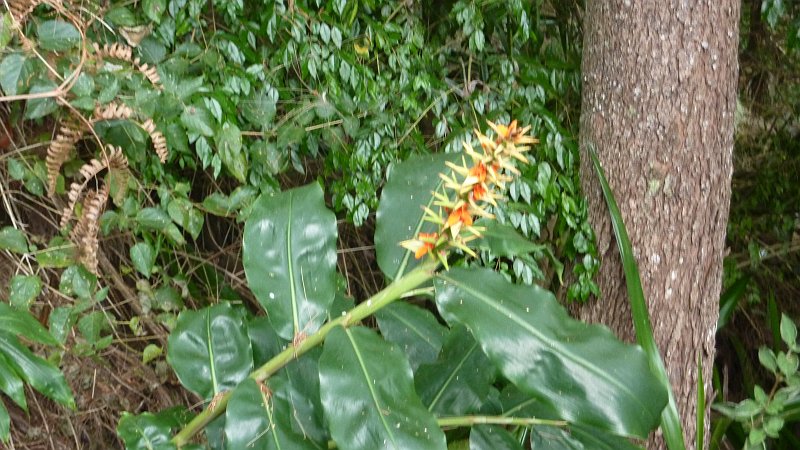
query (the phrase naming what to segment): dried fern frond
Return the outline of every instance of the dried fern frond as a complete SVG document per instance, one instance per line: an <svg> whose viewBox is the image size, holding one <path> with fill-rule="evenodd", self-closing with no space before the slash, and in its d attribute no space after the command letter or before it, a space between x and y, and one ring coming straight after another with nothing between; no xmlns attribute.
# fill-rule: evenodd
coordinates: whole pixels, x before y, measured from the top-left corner
<svg viewBox="0 0 800 450"><path fill-rule="evenodd" d="M82 204L82 214L70 236L77 248L78 260L81 263L92 273L97 274L98 263L97 258L98 245L99 218L107 202L109 194L109 185L105 182L99 191L92 190L87 193Z"/></svg>
<svg viewBox="0 0 800 450"><path fill-rule="evenodd" d="M93 121L114 120L122 120L131 118L133 114L133 110L125 104L114 102L112 102L104 106L97 106L94 111L93 117Z"/></svg>
<svg viewBox="0 0 800 450"><path fill-rule="evenodd" d="M166 139L162 133L156 129L156 125L151 119L147 119L142 125L142 127L149 135L153 143L156 152L159 157L161 163L165 163L168 157L168 152Z"/></svg>
<svg viewBox="0 0 800 450"><path fill-rule="evenodd" d="M46 163L48 183L48 191L49 195L53 195L58 175L63 164L69 157L70 153L75 147L78 141L80 141L84 134L85 128L82 123L74 121L65 121L61 126L55 138L50 144L47 152Z"/></svg>
<svg viewBox="0 0 800 450"><path fill-rule="evenodd" d="M156 88L161 89L163 88L160 81L160 76L158 75L156 67L141 63L139 58L133 58L133 51L132 47L120 43L106 44L101 47L98 43L94 43L95 55L99 59L110 58L122 60L130 63L150 81Z"/></svg>
<svg viewBox="0 0 800 450"><path fill-rule="evenodd" d="M84 164L79 171L83 179L82 182L73 182L68 192L68 202L62 213L60 227L65 228L72 216L76 205L89 181L95 178L102 170L107 169L117 171L124 171L127 176L128 167L128 163L127 159L119 147L107 146L106 158L102 162L97 159L93 159L88 163Z"/></svg>
<svg viewBox="0 0 800 450"><path fill-rule="evenodd" d="M8 8L14 18L20 25L24 24L31 12L38 6L43 3L46 3L59 5L61 1L53 0L45 2L45 0L7 0Z"/></svg>

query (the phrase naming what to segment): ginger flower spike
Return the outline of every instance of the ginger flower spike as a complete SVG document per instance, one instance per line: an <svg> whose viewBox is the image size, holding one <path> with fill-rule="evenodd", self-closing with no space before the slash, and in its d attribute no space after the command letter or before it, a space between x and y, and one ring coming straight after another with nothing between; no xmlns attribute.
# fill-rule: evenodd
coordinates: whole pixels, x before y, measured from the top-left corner
<svg viewBox="0 0 800 450"><path fill-rule="evenodd" d="M521 173L516 167L517 163L528 164L525 152L529 150L531 145L538 143L537 139L527 134L531 127L518 128L516 119L507 125L488 122L489 127L493 130L494 136L487 136L474 129L483 153L478 152L467 141L463 144L465 156L472 162L467 165L467 158L462 156L460 164L447 162L450 173L439 173L443 183L442 192L433 192L434 200L433 205L438 207L438 211L424 206L424 220L435 224L439 227L438 232L430 233L420 232L416 238L403 241L400 245L414 252L415 258L419 259L428 254L437 259L447 268L446 248L456 248L472 256L477 256L466 244L470 241L481 237L482 228L474 226L475 217L494 218L493 214L487 209L489 205L496 206L506 183L511 181Z"/></svg>

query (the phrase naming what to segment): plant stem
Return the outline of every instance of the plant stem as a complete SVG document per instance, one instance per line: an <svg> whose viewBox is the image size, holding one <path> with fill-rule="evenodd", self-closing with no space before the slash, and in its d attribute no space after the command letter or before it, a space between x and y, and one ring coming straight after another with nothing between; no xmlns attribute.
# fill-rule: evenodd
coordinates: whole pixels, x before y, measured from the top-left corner
<svg viewBox="0 0 800 450"><path fill-rule="evenodd" d="M300 341L290 344L287 348L250 374L249 378L261 382L297 358L323 342L328 333L338 326L347 327L357 323L375 313L399 298L405 293L413 289L432 278L438 265L436 261L431 260L422 264L404 276L396 280L384 289L357 306L342 316L328 322L315 333ZM204 428L209 423L225 411L232 391L226 391L214 397L207 408L186 425L180 432L173 437L172 443L179 448L188 443L189 439Z"/></svg>
<svg viewBox="0 0 800 450"><path fill-rule="evenodd" d="M488 424L502 425L533 426L540 425L560 427L566 427L568 422L560 420L551 420L532 418L523 418L499 416L456 416L452 417L441 417L437 419L438 425L443 428L447 427L451 428L462 427L467 427L475 425Z"/></svg>

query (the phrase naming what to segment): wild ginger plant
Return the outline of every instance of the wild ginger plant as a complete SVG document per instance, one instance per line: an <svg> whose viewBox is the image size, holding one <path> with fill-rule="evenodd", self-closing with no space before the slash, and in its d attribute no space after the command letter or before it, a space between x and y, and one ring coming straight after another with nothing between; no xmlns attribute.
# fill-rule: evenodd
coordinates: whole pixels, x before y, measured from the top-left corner
<svg viewBox="0 0 800 450"><path fill-rule="evenodd" d="M378 263L390 282L386 288L356 306L336 289L336 216L326 208L321 187L317 183L279 193L263 194L256 202L244 228L243 257L249 285L267 316L253 317L237 306L224 303L181 314L169 337L167 359L183 385L207 401L205 409L187 422L173 411L122 416L117 430L128 448L192 447L193 437L205 428L208 443L212 448L375 449L447 449L448 445L484 449L536 447L552 442L615 449L633 448L657 426L667 399L666 387L654 377L642 348L620 342L607 328L574 321L556 301L553 294L541 288L514 284L494 270L465 264L481 248L509 257L529 241L493 220L492 206L503 200L503 188L516 174L536 140L514 122L507 125L490 123L493 134L476 133L479 150L464 142L464 152L414 157L395 168L383 192L377 218L376 249ZM433 300L429 308L408 300L419 295ZM379 329L368 328L361 322L375 314Z"/></svg>

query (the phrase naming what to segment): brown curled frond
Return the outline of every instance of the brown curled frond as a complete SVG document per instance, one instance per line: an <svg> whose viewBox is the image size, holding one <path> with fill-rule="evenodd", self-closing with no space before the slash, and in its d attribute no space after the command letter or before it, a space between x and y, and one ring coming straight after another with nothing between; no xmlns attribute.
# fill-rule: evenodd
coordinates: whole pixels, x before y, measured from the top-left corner
<svg viewBox="0 0 800 450"><path fill-rule="evenodd" d="M24 24L31 12L38 6L43 3L60 5L60 1L54 0L47 1L43 0L7 0L8 9L13 17L20 25Z"/></svg>
<svg viewBox="0 0 800 450"><path fill-rule="evenodd" d="M94 43L95 56L100 59L111 58L125 61L130 63L140 72L159 90L163 88L160 81L160 76L158 75L156 67L141 63L139 58L134 58L132 47L120 43L106 44L101 47L98 43Z"/></svg>
<svg viewBox="0 0 800 450"><path fill-rule="evenodd" d="M91 190L87 193L82 204L82 214L76 225L70 235L71 239L77 248L78 261L84 265L92 273L97 274L98 260L97 262L98 243L99 219L107 202L109 194L109 185L105 182L99 191Z"/></svg>
<svg viewBox="0 0 800 450"><path fill-rule="evenodd" d="M130 119L133 115L133 111L131 108L124 104L116 102L112 102L102 106L97 106L94 111L93 117L93 121L118 120Z"/></svg>
<svg viewBox="0 0 800 450"><path fill-rule="evenodd" d="M55 138L50 144L47 152L46 163L48 183L48 191L49 195L53 195L58 175L63 164L68 159L71 152L84 135L85 129L84 125L80 122L72 120L67 120L60 126Z"/></svg>
<svg viewBox="0 0 800 450"><path fill-rule="evenodd" d="M156 125L151 119L147 119L142 125L142 128L149 134L156 152L159 158L161 163L165 163L168 157L168 152L166 139L162 133L156 129Z"/></svg>
<svg viewBox="0 0 800 450"><path fill-rule="evenodd" d="M60 227L65 228L72 216L76 205L89 181L96 178L100 172L106 169L127 173L128 169L128 163L127 159L119 147L108 145L104 160L93 159L88 163L84 164L79 171L83 179L82 182L73 182L68 192L68 202L62 213Z"/></svg>

